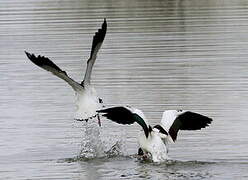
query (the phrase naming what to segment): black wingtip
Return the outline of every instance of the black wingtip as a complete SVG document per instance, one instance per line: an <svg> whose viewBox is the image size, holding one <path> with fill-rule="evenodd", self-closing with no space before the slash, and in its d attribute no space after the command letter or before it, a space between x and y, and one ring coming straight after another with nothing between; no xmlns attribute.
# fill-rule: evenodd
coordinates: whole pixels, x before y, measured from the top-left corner
<svg viewBox="0 0 248 180"><path fill-rule="evenodd" d="M28 58L31 59L32 55L32 54L26 51L24 51Z"/></svg>
<svg viewBox="0 0 248 180"><path fill-rule="evenodd" d="M24 51L27 56L29 59L30 60L35 64L38 65L37 63L37 59L41 57L39 56L37 57L33 54L26 51Z"/></svg>
<svg viewBox="0 0 248 180"><path fill-rule="evenodd" d="M56 71L64 73L66 75L67 75L65 71L62 70L48 58L44 56L39 55L37 56L26 51L25 52L30 61L34 63L36 65L42 68L45 68L43 67L48 66L52 68L56 69Z"/></svg>
<svg viewBox="0 0 248 180"><path fill-rule="evenodd" d="M105 37L107 29L107 22L105 17L104 19L104 23L103 21L102 26L100 30L99 28L97 34L100 34L98 35L103 37L99 38L102 40L100 41L103 41Z"/></svg>
<svg viewBox="0 0 248 180"><path fill-rule="evenodd" d="M24 51L27 56L29 59L30 60L34 63L36 64L37 63L37 59L41 57L39 56L37 57L33 54L26 51Z"/></svg>
<svg viewBox="0 0 248 180"><path fill-rule="evenodd" d="M107 22L105 17L104 20L104 21L102 25L102 29L106 29L107 27Z"/></svg>
<svg viewBox="0 0 248 180"><path fill-rule="evenodd" d="M102 25L102 28L105 32L106 35L107 27L107 22L105 17L104 20L104 21Z"/></svg>
<svg viewBox="0 0 248 180"><path fill-rule="evenodd" d="M90 59L91 59L93 54L96 47L99 43L103 43L103 41L104 41L107 30L107 22L105 18L104 17L104 22L102 24L101 28L99 29L98 30L95 34L93 38L92 46L90 55Z"/></svg>

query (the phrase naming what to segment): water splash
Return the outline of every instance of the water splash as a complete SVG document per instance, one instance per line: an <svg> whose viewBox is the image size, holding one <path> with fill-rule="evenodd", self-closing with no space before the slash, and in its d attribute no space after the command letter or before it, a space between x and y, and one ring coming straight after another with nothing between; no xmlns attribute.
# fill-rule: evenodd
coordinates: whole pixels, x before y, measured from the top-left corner
<svg viewBox="0 0 248 180"><path fill-rule="evenodd" d="M105 144L106 146L105 145L105 150L104 152L107 157L123 156L124 156L126 152L125 149L125 145L126 145L124 141L122 139L115 141L117 140L111 139L113 140L109 141L104 140L107 142L111 142L107 144L109 145Z"/></svg>
<svg viewBox="0 0 248 180"><path fill-rule="evenodd" d="M85 123L83 136L80 148L80 150L78 158L90 159L104 157L110 157L117 156L125 154L125 142L123 136L119 137L121 136L116 137L116 135L110 135L112 136L107 135L104 131L104 128L99 127L98 123L97 122L97 118L94 119Z"/></svg>
<svg viewBox="0 0 248 180"><path fill-rule="evenodd" d="M102 139L100 134L100 128L97 123L93 120L86 122L85 125L85 130L82 141L81 146L80 154L79 155L80 157L89 158L99 157L103 156L103 148Z"/></svg>

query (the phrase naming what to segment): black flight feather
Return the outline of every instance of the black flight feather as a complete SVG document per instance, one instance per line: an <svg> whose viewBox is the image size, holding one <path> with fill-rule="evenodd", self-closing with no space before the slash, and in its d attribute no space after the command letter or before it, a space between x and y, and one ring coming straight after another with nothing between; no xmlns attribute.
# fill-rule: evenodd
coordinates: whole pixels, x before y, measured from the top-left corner
<svg viewBox="0 0 248 180"><path fill-rule="evenodd" d="M196 113L188 111L178 116L173 123L169 130L169 133L173 140L174 142L177 138L177 135L179 130L199 130L208 126L212 121L212 119L206 116Z"/></svg>
<svg viewBox="0 0 248 180"><path fill-rule="evenodd" d="M64 80L76 91L82 91L84 87L69 77L66 72L61 69L54 63L48 58L40 55L36 56L25 51L25 52L27 56L30 60L31 61L36 65L50 72L56 76Z"/></svg>
<svg viewBox="0 0 248 180"><path fill-rule="evenodd" d="M102 25L102 28L97 30L99 31L97 32L96 32L94 37L93 38L92 46L91 50L90 59L91 59L94 53L96 46L100 43L102 43L105 37L107 29L107 23L105 18L104 21Z"/></svg>
<svg viewBox="0 0 248 180"><path fill-rule="evenodd" d="M106 117L106 118L115 122L119 124L132 124L135 122L137 122L143 129L146 136L147 137L148 137L150 130L151 132L151 127L149 126L148 128L144 120L137 114L132 112L126 108L121 106L118 107L114 107L100 110L96 111L99 113L102 113L102 116Z"/></svg>
<svg viewBox="0 0 248 180"><path fill-rule="evenodd" d="M103 113L102 116L106 117L106 118L111 120L119 124L133 124L135 122L135 118L133 118L133 113L129 110L123 107L119 106L120 107L114 107L100 110L96 111L99 113Z"/></svg>
<svg viewBox="0 0 248 180"><path fill-rule="evenodd" d="M62 72L66 74L66 72L62 70L54 63L48 58L44 56L39 56L41 55L36 56L33 54L31 54L25 51L25 52L27 56L33 63L42 68L45 66L48 66L55 69L60 72Z"/></svg>

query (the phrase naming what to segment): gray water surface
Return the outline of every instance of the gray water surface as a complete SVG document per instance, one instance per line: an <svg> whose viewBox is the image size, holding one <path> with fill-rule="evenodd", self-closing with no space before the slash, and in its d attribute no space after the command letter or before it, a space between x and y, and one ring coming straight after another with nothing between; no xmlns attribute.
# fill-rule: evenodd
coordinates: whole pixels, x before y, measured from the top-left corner
<svg viewBox="0 0 248 180"><path fill-rule="evenodd" d="M70 1L26 0L16 0L8 1L0 0L0 143L0 179L7 179L191 179L248 179L248 125L247 121L248 113L248 50L248 2L239 0L210 0L206 1L192 0L134 0L116 1L106 0L100 1L74 0ZM180 132L177 143L170 145L169 155L172 160L166 163L160 164L139 161L135 156L138 147L136 137L140 129L139 125L121 126L104 119L100 135L104 145L112 145L118 142L122 147L116 155L97 157L86 159L80 155L89 147L85 143L86 124L73 121L73 115L75 111L73 91L66 83L32 64L24 54L24 50L49 57L79 83L83 78L86 62L90 52L92 37L103 21L103 17L108 19L108 31L93 71L93 83L106 106L123 105L129 104L144 111L150 123L154 125L160 121L163 111L170 109L183 109L198 112L213 118L214 120L210 127L197 132Z"/></svg>

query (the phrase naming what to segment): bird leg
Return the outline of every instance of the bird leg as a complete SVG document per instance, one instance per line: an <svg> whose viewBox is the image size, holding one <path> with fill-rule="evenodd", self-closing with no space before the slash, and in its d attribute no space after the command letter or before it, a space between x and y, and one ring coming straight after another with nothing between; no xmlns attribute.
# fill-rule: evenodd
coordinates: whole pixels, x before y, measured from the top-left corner
<svg viewBox="0 0 248 180"><path fill-rule="evenodd" d="M138 150L138 155L141 160L148 160L149 158L149 153L145 151L143 151L140 147Z"/></svg>
<svg viewBox="0 0 248 180"><path fill-rule="evenodd" d="M144 153L142 157L145 161L146 160L149 158L149 154L148 153Z"/></svg>
<svg viewBox="0 0 248 180"><path fill-rule="evenodd" d="M100 116L101 115L97 114L98 123L101 128L101 123Z"/></svg>

